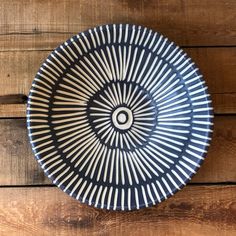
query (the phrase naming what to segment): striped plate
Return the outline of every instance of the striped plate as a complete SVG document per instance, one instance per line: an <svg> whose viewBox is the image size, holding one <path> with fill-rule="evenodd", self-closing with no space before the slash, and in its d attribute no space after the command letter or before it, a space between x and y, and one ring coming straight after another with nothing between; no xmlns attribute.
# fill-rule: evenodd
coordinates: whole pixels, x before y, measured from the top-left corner
<svg viewBox="0 0 236 236"><path fill-rule="evenodd" d="M37 160L49 178L66 193L82 202L100 208L116 210L126 210L139 209L157 204L166 199L184 186L196 172L203 160L208 148L212 131L212 120L213 116L211 102L206 86L198 69L189 57L176 45L160 34L141 26L118 24L101 26L76 35L61 45L51 53L40 68L34 80L30 91L27 109L27 123L30 141Z"/></svg>

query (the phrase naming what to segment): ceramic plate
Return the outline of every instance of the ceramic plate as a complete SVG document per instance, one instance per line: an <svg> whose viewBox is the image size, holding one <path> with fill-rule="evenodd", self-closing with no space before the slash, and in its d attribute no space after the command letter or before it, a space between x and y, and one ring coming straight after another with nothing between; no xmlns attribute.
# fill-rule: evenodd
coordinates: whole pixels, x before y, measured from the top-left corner
<svg viewBox="0 0 236 236"><path fill-rule="evenodd" d="M84 203L100 208L119 210L126 210L137 209L157 204L166 199L184 186L196 172L202 163L208 148L212 129L212 108L206 86L198 69L189 57L176 45L160 34L144 27L132 25L113 25L101 26L76 35L61 45L51 53L40 68L34 80L30 91L27 110L27 123L31 145L38 161L48 177L60 188L65 192Z"/></svg>

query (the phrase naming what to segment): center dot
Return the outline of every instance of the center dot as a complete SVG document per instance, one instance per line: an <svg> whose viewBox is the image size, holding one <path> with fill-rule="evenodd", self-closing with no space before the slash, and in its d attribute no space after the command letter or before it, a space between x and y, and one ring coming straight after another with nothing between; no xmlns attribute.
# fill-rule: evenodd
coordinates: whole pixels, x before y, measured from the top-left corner
<svg viewBox="0 0 236 236"><path fill-rule="evenodd" d="M124 113L120 113L117 118L120 123L125 123L126 121L126 115Z"/></svg>
<svg viewBox="0 0 236 236"><path fill-rule="evenodd" d="M133 122L133 116L132 112L129 108L125 107L119 107L115 109L112 114L112 121L114 125L117 129L124 130L126 130L130 128Z"/></svg>

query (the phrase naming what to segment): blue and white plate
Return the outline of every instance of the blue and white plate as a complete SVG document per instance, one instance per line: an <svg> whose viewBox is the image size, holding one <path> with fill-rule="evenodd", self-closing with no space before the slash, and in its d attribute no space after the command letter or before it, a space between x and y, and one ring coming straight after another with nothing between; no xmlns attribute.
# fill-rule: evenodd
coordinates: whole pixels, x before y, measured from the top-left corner
<svg viewBox="0 0 236 236"><path fill-rule="evenodd" d="M189 57L176 45L160 34L141 26L118 24L101 26L76 35L54 50L40 68L34 80L30 91L27 110L27 119L30 141L36 157L41 166L49 178L66 193L82 202L100 208L118 210L138 209L158 204L172 195L183 187L196 172L202 163L208 149L212 127L212 107L207 88L198 69Z"/></svg>

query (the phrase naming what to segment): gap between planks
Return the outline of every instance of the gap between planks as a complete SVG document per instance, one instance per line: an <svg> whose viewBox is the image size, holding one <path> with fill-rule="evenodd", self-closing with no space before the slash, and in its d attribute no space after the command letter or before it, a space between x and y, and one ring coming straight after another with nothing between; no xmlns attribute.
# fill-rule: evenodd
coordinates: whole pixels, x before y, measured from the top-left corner
<svg viewBox="0 0 236 236"><path fill-rule="evenodd" d="M208 186L236 186L236 182L217 182L213 183L209 182L210 183L204 182L189 182L184 188L187 186L196 187L203 186L207 187ZM0 189L3 188L48 188L50 187L55 188L59 188L54 184L32 184L30 185L0 185Z"/></svg>

